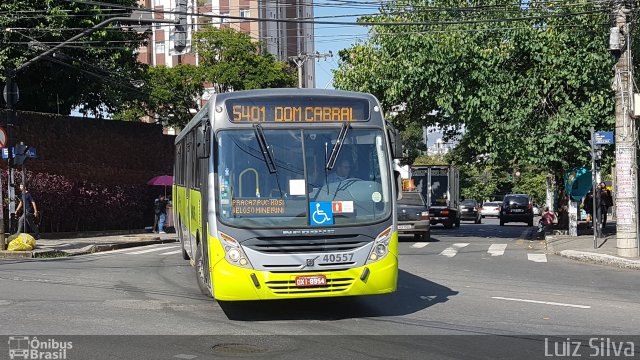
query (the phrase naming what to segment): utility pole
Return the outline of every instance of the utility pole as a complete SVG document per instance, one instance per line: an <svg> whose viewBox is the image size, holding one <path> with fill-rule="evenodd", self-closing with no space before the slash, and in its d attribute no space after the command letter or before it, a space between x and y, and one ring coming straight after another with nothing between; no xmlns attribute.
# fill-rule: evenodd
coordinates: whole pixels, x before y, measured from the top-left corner
<svg viewBox="0 0 640 360"><path fill-rule="evenodd" d="M613 0L613 25L611 29L609 47L616 59L614 84L615 94L615 113L616 117L615 132L615 152L616 172L615 180L616 202L617 254L626 257L638 257L638 185L636 147L634 140L636 132L635 121L631 115L633 111L633 98L631 44L632 1L626 0Z"/></svg>
<svg viewBox="0 0 640 360"><path fill-rule="evenodd" d="M293 61L296 65L298 70L298 88L303 88L303 67L306 61L310 59L325 59L333 56L331 51L328 53L322 54L318 52L311 54L300 54L296 56L289 56L289 60Z"/></svg>

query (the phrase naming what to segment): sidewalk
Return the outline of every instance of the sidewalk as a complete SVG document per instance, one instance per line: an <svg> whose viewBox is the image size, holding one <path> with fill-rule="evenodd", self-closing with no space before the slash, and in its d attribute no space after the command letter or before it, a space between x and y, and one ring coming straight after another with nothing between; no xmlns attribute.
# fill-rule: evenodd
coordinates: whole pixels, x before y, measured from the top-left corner
<svg viewBox="0 0 640 360"><path fill-rule="evenodd" d="M552 231L556 234L547 233L545 240L546 241L547 251L567 258L579 261L609 265L624 268L640 270L640 258L626 258L617 255L616 225L614 221L609 221L604 231L604 239L598 239L597 248L594 247L593 229L587 229L584 222L579 223L578 228L578 236L574 237L564 234L560 234L558 230Z"/></svg>
<svg viewBox="0 0 640 360"><path fill-rule="evenodd" d="M63 238L58 234L43 234L43 238L37 241L36 249L29 251L0 251L0 259L33 258L49 258L79 255L104 251L155 244L178 242L177 234L173 233L163 234L149 233L141 230L137 233L123 232L119 231L107 232L81 233L65 233Z"/></svg>

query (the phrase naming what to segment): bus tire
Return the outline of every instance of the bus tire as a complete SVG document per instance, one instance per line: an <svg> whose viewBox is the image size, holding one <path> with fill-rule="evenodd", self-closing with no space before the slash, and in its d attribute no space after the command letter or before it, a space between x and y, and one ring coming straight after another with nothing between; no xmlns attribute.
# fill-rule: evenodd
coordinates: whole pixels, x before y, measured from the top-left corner
<svg viewBox="0 0 640 360"><path fill-rule="evenodd" d="M209 276L204 268L204 264L201 247L202 243L198 243L197 247L194 260L195 264L197 279L198 286L203 294L209 297L213 297L210 289L207 285L208 280Z"/></svg>
<svg viewBox="0 0 640 360"><path fill-rule="evenodd" d="M187 252L184 247L184 240L182 239L180 239L181 245L182 254L182 258L185 260L190 260L190 258Z"/></svg>

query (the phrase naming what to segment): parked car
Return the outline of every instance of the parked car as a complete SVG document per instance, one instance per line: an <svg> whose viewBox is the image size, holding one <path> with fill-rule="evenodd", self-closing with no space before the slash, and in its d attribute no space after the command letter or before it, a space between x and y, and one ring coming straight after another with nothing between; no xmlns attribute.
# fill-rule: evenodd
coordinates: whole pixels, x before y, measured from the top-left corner
<svg viewBox="0 0 640 360"><path fill-rule="evenodd" d="M398 209L398 229L399 233L407 233L414 234L416 241L430 241L430 217L427 205L420 192L402 192L402 199L397 201Z"/></svg>
<svg viewBox="0 0 640 360"><path fill-rule="evenodd" d="M524 222L528 224L528 226L533 226L533 207L529 199L529 196L525 194L509 194L505 196L500 209L500 224L502 227L505 223L512 222Z"/></svg>
<svg viewBox="0 0 640 360"><path fill-rule="evenodd" d="M481 207L480 211L481 215L483 218L488 216L499 217L500 213L500 209L501 203L499 202L485 202Z"/></svg>
<svg viewBox="0 0 640 360"><path fill-rule="evenodd" d="M481 218L480 207L476 200L471 199L469 200L463 200L460 205L461 220L470 220L477 224L481 224Z"/></svg>

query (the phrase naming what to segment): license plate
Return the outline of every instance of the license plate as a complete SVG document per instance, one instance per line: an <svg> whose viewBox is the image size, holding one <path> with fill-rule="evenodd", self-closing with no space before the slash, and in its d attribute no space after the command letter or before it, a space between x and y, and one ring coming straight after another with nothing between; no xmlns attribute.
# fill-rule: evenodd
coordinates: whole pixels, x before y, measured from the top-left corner
<svg viewBox="0 0 640 360"><path fill-rule="evenodd" d="M326 280L326 276L324 275L316 275L312 276L299 276L295 278L296 283L296 287L306 287L321 286L325 286L327 282Z"/></svg>
<svg viewBox="0 0 640 360"><path fill-rule="evenodd" d="M465 209L466 212L471 212L474 210L472 209Z"/></svg>
<svg viewBox="0 0 640 360"><path fill-rule="evenodd" d="M412 229L413 226L411 225L398 225L398 229L401 230L405 230Z"/></svg>
<svg viewBox="0 0 640 360"><path fill-rule="evenodd" d="M522 209L512 209L511 212L518 213L524 212L524 210Z"/></svg>

